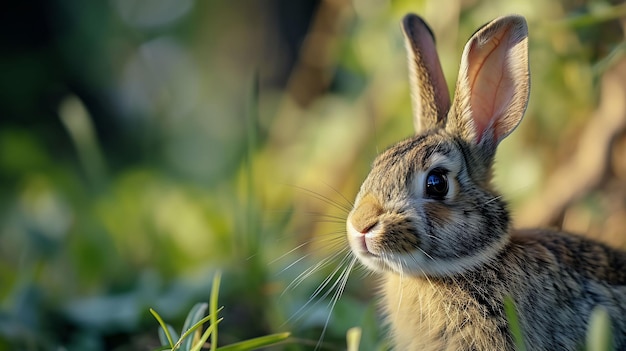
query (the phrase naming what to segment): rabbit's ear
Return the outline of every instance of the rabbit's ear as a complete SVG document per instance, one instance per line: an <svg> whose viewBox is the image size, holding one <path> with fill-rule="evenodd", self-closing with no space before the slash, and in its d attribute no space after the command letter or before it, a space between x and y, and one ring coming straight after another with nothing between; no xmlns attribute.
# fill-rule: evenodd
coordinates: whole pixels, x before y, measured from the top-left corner
<svg viewBox="0 0 626 351"><path fill-rule="evenodd" d="M445 119L450 108L450 97L436 50L434 37L431 30L422 18L414 14L409 14L404 17L402 24L408 58L413 111L413 120L416 133L429 129L445 126Z"/></svg>
<svg viewBox="0 0 626 351"><path fill-rule="evenodd" d="M527 41L528 31L525 19L520 16L508 16L496 19L479 29L470 39L464 48L454 101L453 110L448 118L448 129L452 129L470 143L480 147L488 157L492 157L499 142L513 131L522 119L528 102L530 79L529 74Z"/></svg>

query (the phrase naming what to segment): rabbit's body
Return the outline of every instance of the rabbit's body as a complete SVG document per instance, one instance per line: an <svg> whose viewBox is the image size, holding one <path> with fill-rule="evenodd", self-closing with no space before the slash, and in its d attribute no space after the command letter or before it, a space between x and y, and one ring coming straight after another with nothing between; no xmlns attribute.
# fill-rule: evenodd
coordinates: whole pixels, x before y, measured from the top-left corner
<svg viewBox="0 0 626 351"><path fill-rule="evenodd" d="M576 350L583 346L591 310L602 305L610 315L616 349L626 349L626 253L578 236L547 230L513 231L506 203L491 185L492 165L497 146L521 121L528 101L529 87L526 21L518 16L500 17L478 30L465 47L454 101L450 101L430 30L420 17L408 14L403 23L409 55L416 135L393 146L377 157L368 176L363 183L347 221L348 238L352 251L366 267L384 274L384 307L397 350L513 350L514 346L503 307L504 298L509 296L515 304L526 345L530 350Z"/></svg>
<svg viewBox="0 0 626 351"><path fill-rule="evenodd" d="M547 231L524 231L513 233L509 242L490 263L455 276L443 277L405 277L389 272L384 276L384 308L393 333L397 350L514 350L513 342L508 330L508 322L503 309L503 300L507 295L514 300L525 343L529 350L579 350L587 332L587 322L594 307L601 305L607 309L613 323L616 350L626 349L626 337L618 331L626 330L624 318L626 311L626 259L622 253L577 236ZM616 270L606 271L607 265L612 265Z"/></svg>

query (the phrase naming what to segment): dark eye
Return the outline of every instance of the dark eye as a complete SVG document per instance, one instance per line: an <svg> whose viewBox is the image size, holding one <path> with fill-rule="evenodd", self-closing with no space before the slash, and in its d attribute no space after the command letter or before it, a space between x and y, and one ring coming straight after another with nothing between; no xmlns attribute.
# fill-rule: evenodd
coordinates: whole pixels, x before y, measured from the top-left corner
<svg viewBox="0 0 626 351"><path fill-rule="evenodd" d="M441 169L434 169L427 175L425 187L425 195L433 199L439 200L443 200L447 194L449 188L448 183L447 176L445 171Z"/></svg>

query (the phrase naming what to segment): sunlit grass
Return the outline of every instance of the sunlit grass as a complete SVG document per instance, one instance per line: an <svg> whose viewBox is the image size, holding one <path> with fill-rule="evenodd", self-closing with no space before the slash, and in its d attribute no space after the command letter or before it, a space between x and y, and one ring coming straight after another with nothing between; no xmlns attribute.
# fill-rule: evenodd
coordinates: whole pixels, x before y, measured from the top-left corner
<svg viewBox="0 0 626 351"><path fill-rule="evenodd" d="M362 331L362 329L357 327L353 327L347 331L346 340L347 338L347 351L358 351L359 349Z"/></svg>
<svg viewBox="0 0 626 351"><path fill-rule="evenodd" d="M216 273L213 279L210 299L209 303L199 303L193 306L187 316L180 337L176 332L173 327L165 323L159 314L155 310L150 309L151 314L153 315L160 325L159 334L159 339L163 347L156 349L162 351L199 351L205 348L215 351L249 351L283 342L288 339L291 333L286 332L263 336L219 347L217 346L218 340L218 324L226 317L218 317L218 314L222 311L223 307L217 307L218 303L219 288L221 280L221 273ZM203 330L203 325L208 322L208 326ZM206 344L210 338L210 344ZM208 308L208 315L205 315Z"/></svg>
<svg viewBox="0 0 626 351"><path fill-rule="evenodd" d="M526 351L526 346L524 342L523 333L519 321L514 302L512 298L506 295L503 302L505 314L508 320L510 333L512 334L515 345L517 351Z"/></svg>
<svg viewBox="0 0 626 351"><path fill-rule="evenodd" d="M589 322L586 346L586 351L610 351L614 350L613 344L613 334L611 324L611 320L607 310L600 305L594 308L592 311Z"/></svg>

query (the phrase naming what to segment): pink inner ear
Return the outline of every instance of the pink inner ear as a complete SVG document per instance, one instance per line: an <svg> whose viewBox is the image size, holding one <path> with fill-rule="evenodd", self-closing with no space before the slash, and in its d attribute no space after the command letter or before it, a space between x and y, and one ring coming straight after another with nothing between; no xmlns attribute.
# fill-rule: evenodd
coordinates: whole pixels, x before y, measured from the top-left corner
<svg viewBox="0 0 626 351"><path fill-rule="evenodd" d="M483 139L486 130L491 126L496 140L502 137L500 129L497 125L503 112L510 103L514 93L514 79L507 64L507 54L509 50L509 42L501 42L511 29L501 32L487 41L482 43L478 40L474 42L469 52L468 59L472 63L469 67L468 75L471 94L470 103L477 136L477 143Z"/></svg>

